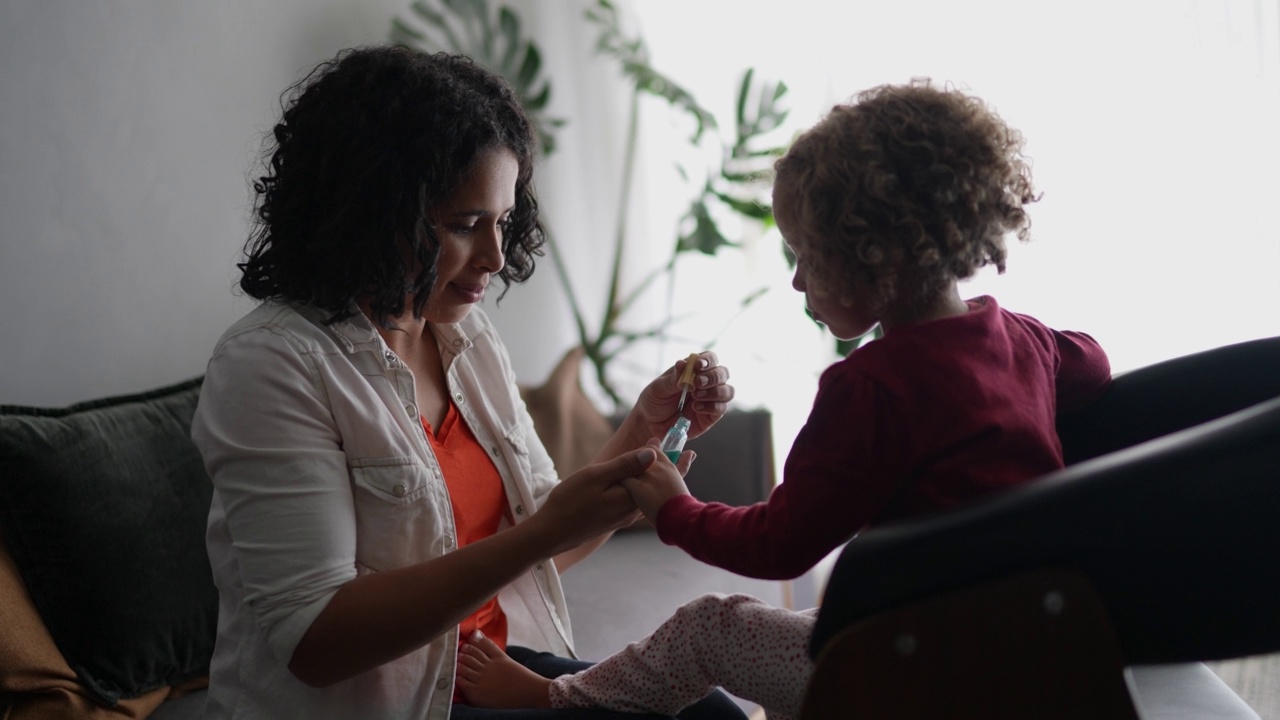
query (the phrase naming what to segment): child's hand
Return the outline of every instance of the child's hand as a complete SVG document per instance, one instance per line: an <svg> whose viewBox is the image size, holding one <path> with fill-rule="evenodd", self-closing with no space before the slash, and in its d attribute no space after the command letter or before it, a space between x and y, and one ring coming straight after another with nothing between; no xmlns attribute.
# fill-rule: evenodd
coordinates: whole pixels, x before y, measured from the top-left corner
<svg viewBox="0 0 1280 720"><path fill-rule="evenodd" d="M687 450L682 453L677 464L673 464L659 450L659 441L655 439L648 444L658 453L658 458L648 466L642 474L622 480L622 484L630 494L634 503L643 513L650 523L656 524L658 513L665 502L675 496L690 494L683 478L695 457L692 451Z"/></svg>

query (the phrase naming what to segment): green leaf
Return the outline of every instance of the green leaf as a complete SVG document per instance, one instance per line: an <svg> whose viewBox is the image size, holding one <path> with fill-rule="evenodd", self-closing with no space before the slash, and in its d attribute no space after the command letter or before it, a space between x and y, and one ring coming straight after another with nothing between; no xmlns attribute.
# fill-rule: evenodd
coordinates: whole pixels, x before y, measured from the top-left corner
<svg viewBox="0 0 1280 720"><path fill-rule="evenodd" d="M741 128L745 123L745 110L746 100L749 94L752 79L754 72L754 68L748 68L744 73L741 81L737 98L735 119L738 127Z"/></svg>
<svg viewBox="0 0 1280 720"><path fill-rule="evenodd" d="M685 217L693 220L693 229L687 234L678 238L676 249L677 253L695 250L708 255L715 255L721 247L735 247L736 243L729 240L721 233L717 225L711 217L706 204L700 198L692 203L690 209Z"/></svg>
<svg viewBox="0 0 1280 720"><path fill-rule="evenodd" d="M392 18L392 40L398 43L411 46L425 39L425 35L418 31L410 27L398 18Z"/></svg>
<svg viewBox="0 0 1280 720"><path fill-rule="evenodd" d="M497 6L496 23L487 0L415 0L410 6L412 13L409 19L393 18L391 25L391 40L427 52L447 51L468 56L486 68L504 77L511 85L537 130L544 155L554 152L556 132L566 123L563 119L551 117L545 113L550 101L551 84L541 78L542 64L540 51L535 43L522 40L520 18L509 6Z"/></svg>
<svg viewBox="0 0 1280 720"><path fill-rule="evenodd" d="M772 216L772 209L770 205L754 200L737 198L717 191L713 194L736 212L747 217L759 220Z"/></svg>
<svg viewBox="0 0 1280 720"><path fill-rule="evenodd" d="M513 66L521 45L520 38L520 22L518 16L504 5L499 12L499 30L504 42L505 50L498 66L503 68L503 75L507 76L507 69Z"/></svg>
<svg viewBox="0 0 1280 720"><path fill-rule="evenodd" d="M418 0L412 3L411 8L413 11L429 23L443 29L448 26L443 15L433 9L421 0Z"/></svg>
<svg viewBox="0 0 1280 720"><path fill-rule="evenodd" d="M756 150L750 150L744 151L743 158L765 158L774 159L782 157L786 152L788 148L785 146L777 146L764 149Z"/></svg>
<svg viewBox="0 0 1280 720"><path fill-rule="evenodd" d="M527 49L522 63L515 80L516 84L520 87L526 89L532 85L541 68L541 55L536 46L530 45Z"/></svg>
<svg viewBox="0 0 1280 720"><path fill-rule="evenodd" d="M697 102L693 96L678 83L649 64L649 53L647 47L640 38L626 38L622 33L617 13L612 4L604 0L599 0L597 6L600 11L587 10L585 16L602 28L597 43L597 51L615 57L623 70L623 75L631 81L636 91L662 98L674 107L684 110L693 117L696 127L691 142L696 144L707 130L717 126L714 116Z"/></svg>
<svg viewBox="0 0 1280 720"><path fill-rule="evenodd" d="M766 286L763 286L750 293L740 301L740 306L745 309L751 305L757 300L769 292L770 288Z"/></svg>
<svg viewBox="0 0 1280 720"><path fill-rule="evenodd" d="M767 181L771 173L767 171L756 170L740 171L732 171L727 165L722 167L721 176L724 180L732 184L739 185L756 185L764 187L767 186Z"/></svg>
<svg viewBox="0 0 1280 720"><path fill-rule="evenodd" d="M549 100L550 94L550 85L544 84L542 90L536 96L524 98L523 103L527 110L541 110L545 107ZM556 120L552 122L564 122Z"/></svg>

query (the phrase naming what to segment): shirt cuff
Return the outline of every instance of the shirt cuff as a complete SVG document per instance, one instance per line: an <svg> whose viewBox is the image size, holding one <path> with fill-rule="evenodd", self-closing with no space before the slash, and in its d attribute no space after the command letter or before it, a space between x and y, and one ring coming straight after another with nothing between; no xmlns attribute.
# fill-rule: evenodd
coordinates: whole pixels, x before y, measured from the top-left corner
<svg viewBox="0 0 1280 720"><path fill-rule="evenodd" d="M294 653L303 636L336 593L335 588L320 598L298 608L269 628L264 630L268 644L277 660L287 667L292 661Z"/></svg>

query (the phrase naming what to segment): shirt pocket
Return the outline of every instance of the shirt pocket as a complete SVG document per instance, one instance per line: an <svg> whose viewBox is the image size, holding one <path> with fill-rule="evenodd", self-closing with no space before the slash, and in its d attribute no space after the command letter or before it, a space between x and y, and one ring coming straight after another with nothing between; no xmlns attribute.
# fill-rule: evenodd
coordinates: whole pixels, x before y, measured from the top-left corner
<svg viewBox="0 0 1280 720"><path fill-rule="evenodd" d="M529 513L540 507L551 490L555 487L557 479L549 457L542 463L541 472L535 471L534 457L530 448L526 430L523 426L516 424L504 431L503 436L508 448L507 459L516 477L522 480L507 487L508 496L511 500L516 523L525 519ZM545 458L545 450L539 450Z"/></svg>
<svg viewBox="0 0 1280 720"><path fill-rule="evenodd" d="M508 443L511 447L515 455L523 457L527 459L529 452L525 436L525 432L523 426L515 424L505 431L505 437Z"/></svg>
<svg viewBox="0 0 1280 720"><path fill-rule="evenodd" d="M438 484L425 466L414 457L395 456L391 457L353 459L349 464L355 505L357 538L356 561L374 571L383 571L411 565L439 555L439 547L447 529L441 522Z"/></svg>

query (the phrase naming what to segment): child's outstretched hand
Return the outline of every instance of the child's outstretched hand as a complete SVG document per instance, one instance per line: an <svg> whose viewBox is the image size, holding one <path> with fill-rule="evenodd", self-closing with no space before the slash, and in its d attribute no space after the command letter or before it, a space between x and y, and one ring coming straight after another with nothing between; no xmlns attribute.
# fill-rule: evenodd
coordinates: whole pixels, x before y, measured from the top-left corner
<svg viewBox="0 0 1280 720"><path fill-rule="evenodd" d="M648 466L642 474L622 480L622 484L630 494L635 505L641 510L648 521L656 525L658 513L665 502L673 497L690 494L683 477L691 465L696 456L692 451L686 450L681 453L678 463L672 464L660 450L660 441L653 438L648 444L658 453L658 458Z"/></svg>

